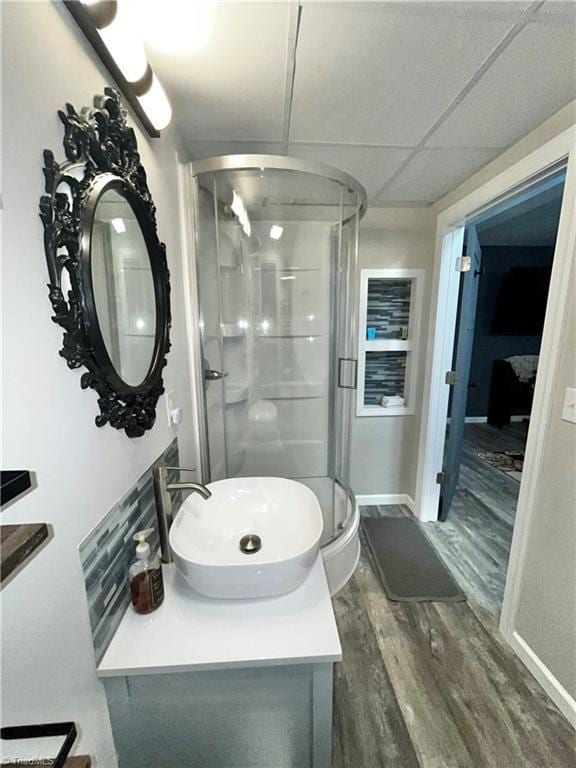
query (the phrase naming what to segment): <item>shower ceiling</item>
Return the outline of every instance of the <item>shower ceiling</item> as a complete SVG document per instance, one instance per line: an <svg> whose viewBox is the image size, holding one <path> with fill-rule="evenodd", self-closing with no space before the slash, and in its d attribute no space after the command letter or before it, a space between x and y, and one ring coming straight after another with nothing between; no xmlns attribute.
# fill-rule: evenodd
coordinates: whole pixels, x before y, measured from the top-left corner
<svg viewBox="0 0 576 768"><path fill-rule="evenodd" d="M434 202L576 97L576 2L497 2L303 2L218 2L212 35L206 47L192 55L179 57L148 50L149 58L171 97L176 123L191 160L229 153L263 153L284 154L329 163L355 176L367 189L371 205L424 204Z"/></svg>

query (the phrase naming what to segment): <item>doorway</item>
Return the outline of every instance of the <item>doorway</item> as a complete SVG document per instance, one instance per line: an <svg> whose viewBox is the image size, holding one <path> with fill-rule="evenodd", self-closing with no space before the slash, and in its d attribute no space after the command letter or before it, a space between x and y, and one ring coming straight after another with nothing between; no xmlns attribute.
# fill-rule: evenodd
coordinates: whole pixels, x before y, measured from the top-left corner
<svg viewBox="0 0 576 768"><path fill-rule="evenodd" d="M452 366L446 377L450 393L438 518L447 525L447 530L436 534L443 547L449 541L461 547L462 574L477 602L496 618L500 616L520 487L543 329L566 174L561 170L469 221L465 228Z"/></svg>

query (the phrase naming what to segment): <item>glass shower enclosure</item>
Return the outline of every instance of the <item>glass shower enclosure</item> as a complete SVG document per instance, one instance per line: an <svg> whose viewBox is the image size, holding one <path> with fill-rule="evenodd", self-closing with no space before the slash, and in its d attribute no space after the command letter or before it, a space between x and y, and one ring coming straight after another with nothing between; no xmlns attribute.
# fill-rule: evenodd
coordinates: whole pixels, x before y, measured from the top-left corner
<svg viewBox="0 0 576 768"><path fill-rule="evenodd" d="M359 220L366 209L366 193L359 183L348 175L328 166L280 156L234 155L193 162L191 169L195 207L196 259L203 398L203 482L242 476L277 476L295 479L315 492L324 513L323 545L328 545L347 529L356 508L349 484L351 422L356 374L356 277Z"/></svg>

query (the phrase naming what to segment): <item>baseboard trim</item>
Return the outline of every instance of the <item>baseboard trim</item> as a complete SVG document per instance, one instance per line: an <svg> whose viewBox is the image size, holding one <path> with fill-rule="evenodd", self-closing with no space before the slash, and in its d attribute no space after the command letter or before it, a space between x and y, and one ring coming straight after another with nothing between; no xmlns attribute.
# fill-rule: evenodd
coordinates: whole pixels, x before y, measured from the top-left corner
<svg viewBox="0 0 576 768"><path fill-rule="evenodd" d="M509 640L510 645L530 672L566 718L572 727L576 729L576 702L523 638L515 630Z"/></svg>
<svg viewBox="0 0 576 768"><path fill-rule="evenodd" d="M465 423L469 424L472 423L487 423L488 420L487 416L465 416ZM527 415L512 415L510 418L511 423L522 422L531 418L529 414ZM447 422L450 423L451 421L450 417L448 417Z"/></svg>
<svg viewBox="0 0 576 768"><path fill-rule="evenodd" d="M412 497L407 494L374 494L372 495L356 495L356 501L358 506L399 505L406 505L414 515L415 513L415 503Z"/></svg>

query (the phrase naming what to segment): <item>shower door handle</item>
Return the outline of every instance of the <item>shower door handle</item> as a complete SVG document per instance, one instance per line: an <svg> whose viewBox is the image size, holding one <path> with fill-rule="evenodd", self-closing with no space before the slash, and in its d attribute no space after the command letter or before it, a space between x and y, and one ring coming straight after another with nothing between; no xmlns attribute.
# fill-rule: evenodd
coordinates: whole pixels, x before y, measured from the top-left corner
<svg viewBox="0 0 576 768"><path fill-rule="evenodd" d="M354 389L353 390L357 388L357 375L358 371L357 360L352 358L342 358L344 357L338 359L338 388ZM354 366L354 370L352 378L353 384L343 384L343 364L351 364Z"/></svg>
<svg viewBox="0 0 576 768"><path fill-rule="evenodd" d="M223 373L219 371L211 369L206 369L204 372L204 379L208 381L220 380L221 379L228 376L228 373Z"/></svg>

